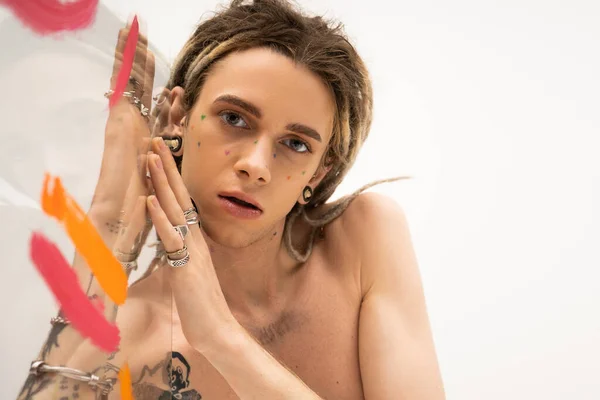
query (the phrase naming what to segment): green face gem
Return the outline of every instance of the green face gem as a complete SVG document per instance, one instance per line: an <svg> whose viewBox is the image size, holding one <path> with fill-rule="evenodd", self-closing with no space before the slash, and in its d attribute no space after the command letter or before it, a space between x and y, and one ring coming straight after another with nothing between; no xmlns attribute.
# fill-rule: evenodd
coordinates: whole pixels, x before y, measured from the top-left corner
<svg viewBox="0 0 600 400"><path fill-rule="evenodd" d="M258 140L256 140L255 139L254 144L257 144L258 142Z"/></svg>
<svg viewBox="0 0 600 400"><path fill-rule="evenodd" d="M206 117L206 115L201 115L201 120L204 120Z"/></svg>
<svg viewBox="0 0 600 400"><path fill-rule="evenodd" d="M302 175L306 175L305 174L306 171L303 171L302 174Z"/></svg>

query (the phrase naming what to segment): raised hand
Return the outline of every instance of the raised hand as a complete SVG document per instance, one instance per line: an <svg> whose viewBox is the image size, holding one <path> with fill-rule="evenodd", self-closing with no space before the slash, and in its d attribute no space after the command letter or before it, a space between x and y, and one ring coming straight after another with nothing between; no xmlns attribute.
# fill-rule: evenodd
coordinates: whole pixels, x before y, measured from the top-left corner
<svg viewBox="0 0 600 400"><path fill-rule="evenodd" d="M135 260L151 226L146 215L146 201L150 188L150 181L146 177L147 168L146 163L150 136L149 119L141 114L139 105L131 104L132 97L123 96L110 111L105 130L104 149L100 173L88 217L108 247L114 250L119 256ZM126 359L129 340L145 320L143 308L129 301L121 307L117 319L117 308L108 298L96 282L82 257L76 255L73 266L89 299L99 306L103 305L106 318L112 322L116 322L121 330L121 343L119 351L112 354L106 354L82 337L68 322L63 320L54 324L49 337L38 358L53 366L65 366L94 374L101 378L116 381L116 374ZM37 376L30 374L19 398L30 398L34 392L36 399L53 399L59 397L96 398L96 393L86 384L49 373ZM144 107L150 107L154 77L154 57L147 47L147 39L140 35L127 92L140 99ZM129 27L120 30L116 48L110 89L114 88L117 73L120 69ZM134 262L122 262L128 273L136 266Z"/></svg>
<svg viewBox="0 0 600 400"><path fill-rule="evenodd" d="M156 194L148 197L148 207L150 216L169 258L182 266L169 268L168 274L171 287L184 334L187 340L196 350L203 352L215 347L219 340L226 337L225 333L240 327L230 310L223 294L210 255L209 249L198 224L189 224L189 232L183 237L174 227L187 226L184 211L194 210L189 194L177 169L171 153L161 138L153 138L152 143L153 154L149 155L148 164L154 189Z"/></svg>

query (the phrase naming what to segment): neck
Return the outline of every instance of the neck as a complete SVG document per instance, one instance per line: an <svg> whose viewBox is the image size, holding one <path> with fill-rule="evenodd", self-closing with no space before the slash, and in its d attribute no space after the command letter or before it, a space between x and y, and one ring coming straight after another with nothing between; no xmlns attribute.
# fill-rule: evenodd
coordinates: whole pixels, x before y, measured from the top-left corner
<svg viewBox="0 0 600 400"><path fill-rule="evenodd" d="M283 241L283 232L285 220L281 220L275 227L263 234L261 238L246 246L240 248L229 247L215 242L204 233L204 237L211 250L211 258L225 297L232 311L247 313L257 310L267 310L280 307L291 287L291 282L298 263L289 256Z"/></svg>

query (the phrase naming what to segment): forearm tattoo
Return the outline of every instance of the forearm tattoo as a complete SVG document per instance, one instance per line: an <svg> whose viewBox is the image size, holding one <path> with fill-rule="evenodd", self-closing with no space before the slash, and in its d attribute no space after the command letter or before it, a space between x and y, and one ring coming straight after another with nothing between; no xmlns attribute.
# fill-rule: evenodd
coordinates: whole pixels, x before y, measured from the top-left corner
<svg viewBox="0 0 600 400"><path fill-rule="evenodd" d="M40 355L40 359L45 360L49 353L55 348L60 347L58 342L58 338L61 333L66 327L68 325L61 323L55 323L52 327L50 331L49 335L43 347ZM58 317L65 318L62 310L59 310Z"/></svg>
<svg viewBox="0 0 600 400"><path fill-rule="evenodd" d="M133 385L133 394L135 399L149 399L168 400L172 399L183 400L202 400L201 394L194 389L186 390L191 386L189 376L190 378L191 368L189 364L180 352L171 352L167 354L166 359L160 362L153 367L144 366L140 377ZM151 383L143 382L144 378L149 378L155 375L157 372L161 372L162 382L171 390L166 390L159 388Z"/></svg>
<svg viewBox="0 0 600 400"><path fill-rule="evenodd" d="M59 400L69 400L74 399L76 400L81 396L79 395L80 383L78 382L69 382L69 378L62 377L60 382L59 391L59 396L60 394ZM71 391L69 391L70 387L70 383L74 384Z"/></svg>
<svg viewBox="0 0 600 400"><path fill-rule="evenodd" d="M19 400L33 400L33 396L34 396L54 383L54 378L47 375L37 376L30 374L27 378L23 387L18 397Z"/></svg>
<svg viewBox="0 0 600 400"><path fill-rule="evenodd" d="M116 222L106 222L106 224L105 224L108 229L110 233L115 234L119 234L121 230L123 224L121 220L120 220Z"/></svg>

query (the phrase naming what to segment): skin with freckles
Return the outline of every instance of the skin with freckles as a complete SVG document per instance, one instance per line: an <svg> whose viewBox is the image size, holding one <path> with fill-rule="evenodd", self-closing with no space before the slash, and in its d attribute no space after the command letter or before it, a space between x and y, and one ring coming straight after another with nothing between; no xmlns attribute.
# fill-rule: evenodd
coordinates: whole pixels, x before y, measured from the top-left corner
<svg viewBox="0 0 600 400"><path fill-rule="evenodd" d="M303 188L310 183L315 187L317 180L309 181L312 174L302 175L303 170L316 173L331 135L333 125L334 103L328 90L321 80L303 67L295 64L288 58L266 49L253 49L230 55L217 65L209 76L183 130L184 143L203 142L200 148L186 146L183 151L182 176L190 194L197 204L206 233L217 243L235 248L247 247L269 236L274 229L281 228L285 217L298 200ZM217 195L220 191L243 191L260 203L263 213L258 220L242 221L223 213L219 205ZM321 140L287 129L290 124L300 124L311 128L320 135ZM260 119L234 101L220 100L224 96L232 96L260 109Z"/></svg>
<svg viewBox="0 0 600 400"><path fill-rule="evenodd" d="M296 202L303 202L302 193L305 186L316 187L327 171L319 167L332 132L334 106L330 93L318 77L285 57L265 49L254 49L228 55L210 73L194 107L185 114L179 106L183 88L172 89L169 133L183 135L181 176L187 190L198 208L204 238L227 305L236 320L288 368L326 396L341 398L361 398L361 391L356 342L360 291L348 290L355 283L356 260L347 244L342 243L341 219L329 226L327 238L315 245L313 256L301 265L289 255L283 243L282 234L286 216ZM237 398L220 375L200 354L190 347L182 333L180 316L165 296L164 285L167 276L160 270L132 288L128 296L151 303L152 324L138 340L129 362L134 381L144 377L133 389L141 392L151 386L166 390L158 372L166 351L179 351L191 365L190 388L207 398L233 399ZM233 217L220 207L218 193L222 191L239 191L251 196L260 204L263 211L258 219L244 220ZM318 369L312 357L305 357L309 350L322 354L330 352L331 357L321 357ZM306 239L306 227L299 223L293 234L300 241ZM260 118L247 110L249 104L260 111Z"/></svg>
<svg viewBox="0 0 600 400"><path fill-rule="evenodd" d="M152 226L162 245L156 251L187 258L182 268L171 268L161 256L156 257L142 278L129 287L127 301L115 314L121 335L120 350L109 357L85 341L79 347L68 341L69 327L51 346L48 362L92 372L129 366L136 398L219 399L255 398L316 399L443 399L443 395L416 262L404 216L393 201L371 194L350 197L338 207L326 201L355 158L370 128L372 100L369 75L348 41L318 18L293 19L275 0L262 0L251 5L235 1L233 13L246 12L253 27L261 15L267 19L254 41L246 42L246 29L226 40L205 40L201 28L183 57L152 113L149 129L136 107L124 101L111 108L102 171L91 217L111 237L115 236L117 214L124 210L125 233L113 241L115 250L124 255L134 252ZM305 187L314 188L321 216L316 217L320 229L306 258L289 255L307 245L309 214L285 226L287 216L297 203L304 204ZM255 219L243 218L219 193L237 191L261 205ZM187 210L196 205L201 224L191 224L186 238L172 227L187 224L183 210ZM274 13L290 21L290 27L268 39ZM293 39L300 33L297 46L273 46L278 35ZM322 167L325 153L334 165L326 185L319 186L329 169ZM25 390L26 396L49 385L42 379ZM328 44L311 39L324 30L330 30ZM68 397L94 398L90 388L86 392ZM124 172L127 160L133 169L131 180ZM56 391L47 390L41 399L55 398ZM261 14L245 7L266 7ZM145 61L138 66L153 76ZM193 53L205 47L206 58ZM109 399L119 398L117 387ZM270 48L254 47L270 42Z"/></svg>

